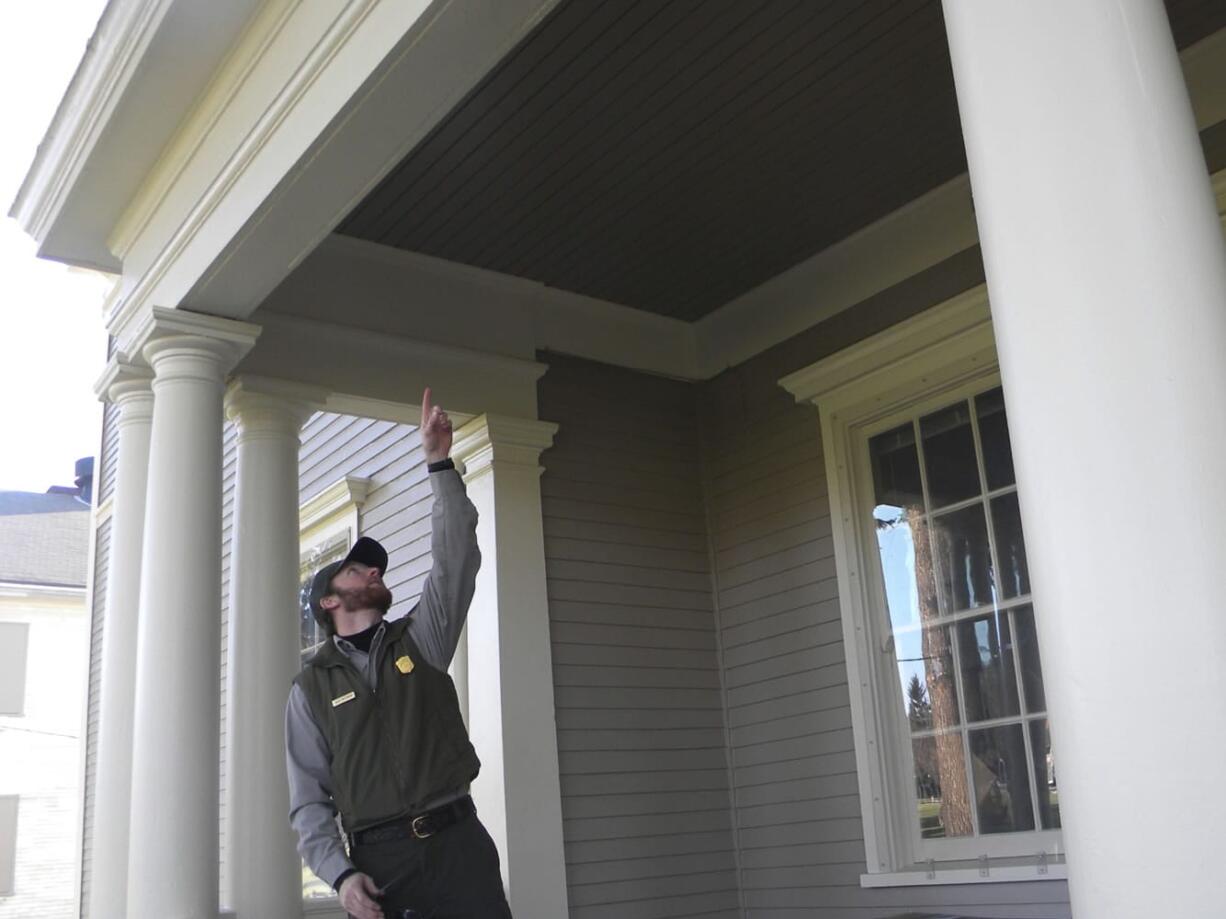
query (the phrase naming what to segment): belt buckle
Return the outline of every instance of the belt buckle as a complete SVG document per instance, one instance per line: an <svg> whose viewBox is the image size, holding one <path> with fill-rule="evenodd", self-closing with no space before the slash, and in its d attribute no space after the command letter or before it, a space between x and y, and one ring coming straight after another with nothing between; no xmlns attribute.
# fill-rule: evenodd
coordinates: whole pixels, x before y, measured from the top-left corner
<svg viewBox="0 0 1226 919"><path fill-rule="evenodd" d="M415 838L424 839L434 835L434 831L423 831L419 828L419 824L423 821L428 821L430 814L424 814L416 817L411 821L411 829Z"/></svg>

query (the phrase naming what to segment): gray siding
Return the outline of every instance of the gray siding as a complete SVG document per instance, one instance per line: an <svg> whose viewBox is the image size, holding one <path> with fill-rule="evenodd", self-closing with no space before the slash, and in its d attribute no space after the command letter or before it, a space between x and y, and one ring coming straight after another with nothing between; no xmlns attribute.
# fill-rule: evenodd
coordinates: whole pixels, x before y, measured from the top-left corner
<svg viewBox="0 0 1226 919"><path fill-rule="evenodd" d="M1070 915L1065 883L1049 882L864 890L858 876L866 870L846 672L818 415L811 406L798 406L776 383L779 378L977 283L982 277L977 250L970 250L727 372L701 387L700 429L728 707L736 827L747 915L760 919L802 915L819 919L884 917L909 910L939 910L1012 919L1061 919Z"/></svg>
<svg viewBox="0 0 1226 919"><path fill-rule="evenodd" d="M118 407L112 403L104 403L100 457L96 465L96 489L97 497L96 504L99 506L113 495L117 476L118 436Z"/></svg>
<svg viewBox="0 0 1226 919"><path fill-rule="evenodd" d="M431 491L417 429L413 426L358 417L319 413L304 426L300 456L300 495L304 502L346 475L372 479L371 487L358 524L362 533L378 539L389 552L389 570L384 580L396 599L389 614L393 619L408 612L417 601L430 566L430 529Z"/></svg>
<svg viewBox="0 0 1226 919"><path fill-rule="evenodd" d="M730 818L726 742L697 451L692 387L553 355L540 388L540 416L561 425L554 446L543 454L543 511L569 902L574 919L740 915Z"/></svg>
<svg viewBox="0 0 1226 919"><path fill-rule="evenodd" d="M95 787L101 679L101 667L104 613L106 605L107 577L110 558L111 522L108 518L97 530L93 579L89 664L84 771L82 785L82 812L81 915L86 917L92 866L91 855L94 827Z"/></svg>
<svg viewBox="0 0 1226 919"><path fill-rule="evenodd" d="M237 427L228 421L223 427L222 498L221 610L219 693L219 826L220 890L224 892L228 884L226 856L228 841L228 816L225 804L227 784L227 736L226 729L227 707L228 632L233 512L237 458Z"/></svg>

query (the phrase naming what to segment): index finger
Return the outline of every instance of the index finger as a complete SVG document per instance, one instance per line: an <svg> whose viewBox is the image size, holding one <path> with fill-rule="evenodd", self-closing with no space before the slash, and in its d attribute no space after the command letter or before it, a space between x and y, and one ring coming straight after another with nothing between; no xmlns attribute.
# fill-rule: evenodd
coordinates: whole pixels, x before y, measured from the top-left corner
<svg viewBox="0 0 1226 919"><path fill-rule="evenodd" d="M428 385L424 390L422 399L421 414L421 426L424 427L428 421L431 409L431 389Z"/></svg>

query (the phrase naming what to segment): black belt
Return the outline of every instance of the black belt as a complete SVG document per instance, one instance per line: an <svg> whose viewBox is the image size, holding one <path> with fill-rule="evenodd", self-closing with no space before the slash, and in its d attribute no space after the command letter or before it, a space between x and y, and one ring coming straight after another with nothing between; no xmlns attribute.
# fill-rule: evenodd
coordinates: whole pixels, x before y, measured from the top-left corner
<svg viewBox="0 0 1226 919"><path fill-rule="evenodd" d="M424 839L434 835L454 824L475 814L475 806L470 795L465 796L415 816L397 818L350 834L350 846L360 846L411 838Z"/></svg>

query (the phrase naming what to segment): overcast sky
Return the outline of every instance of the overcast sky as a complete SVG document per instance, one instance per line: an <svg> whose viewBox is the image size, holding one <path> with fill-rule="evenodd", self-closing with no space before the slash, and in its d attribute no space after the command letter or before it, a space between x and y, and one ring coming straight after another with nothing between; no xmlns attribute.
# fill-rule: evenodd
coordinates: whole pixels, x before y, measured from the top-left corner
<svg viewBox="0 0 1226 919"><path fill-rule="evenodd" d="M0 362L0 391L5 395L1 414L4 448L0 452L0 490L44 491L53 484L71 485L75 459L97 454L102 410L91 389L105 363L106 338L101 309L107 286L101 276L35 258L35 242L24 234L13 219L0 219L0 323L3 358ZM13 0L0 6L0 84L7 88L0 102L0 122L4 127L0 155L0 214L7 214L57 106L83 54L105 5L104 0Z"/></svg>

